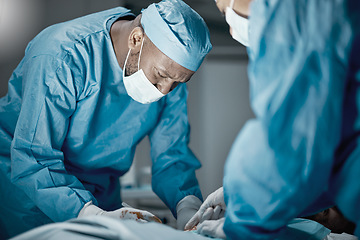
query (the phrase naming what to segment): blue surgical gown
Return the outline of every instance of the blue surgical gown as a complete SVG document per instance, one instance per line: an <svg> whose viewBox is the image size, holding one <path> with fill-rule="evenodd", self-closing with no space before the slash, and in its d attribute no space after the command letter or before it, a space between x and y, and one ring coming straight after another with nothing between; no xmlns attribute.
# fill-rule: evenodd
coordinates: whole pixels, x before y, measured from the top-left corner
<svg viewBox="0 0 360 240"><path fill-rule="evenodd" d="M185 195L194 195L202 199L194 171L200 167L200 163L188 147L189 137L189 126L187 112L187 91L186 84L181 84L170 93L157 102L149 104L141 104L131 99L126 92L122 79L122 70L118 64L109 33L112 23L119 18L125 16L133 16L127 9L119 7L48 27L32 40L26 49L25 56L13 73L9 81L8 94L0 100L0 213L0 234L13 235L45 223L62 221L76 217L85 203L91 201L106 210L113 210L121 206L119 177L129 170L132 163L136 146L145 136L149 136L151 146L152 168L152 186L154 191L176 215L176 205Z"/></svg>
<svg viewBox="0 0 360 240"><path fill-rule="evenodd" d="M350 54L360 42L352 44L359 28L359 4L354 1L323 1L303 0L295 1L273 0L256 0L251 4L249 63L248 72L249 76L251 105L256 117L248 121L240 132L233 145L226 162L224 178L224 193L227 206L224 230L229 239L274 239L293 217L310 215L336 204L347 218L360 225L360 149L359 145L360 121L360 68L350 75L349 64ZM353 55L359 59L360 51ZM359 226L356 233L359 237Z"/></svg>

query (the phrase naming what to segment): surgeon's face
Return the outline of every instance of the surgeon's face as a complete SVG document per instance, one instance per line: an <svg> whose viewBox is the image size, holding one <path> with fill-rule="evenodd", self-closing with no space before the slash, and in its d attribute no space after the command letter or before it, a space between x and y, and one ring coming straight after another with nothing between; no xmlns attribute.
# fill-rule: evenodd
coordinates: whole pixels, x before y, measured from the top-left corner
<svg viewBox="0 0 360 240"><path fill-rule="evenodd" d="M249 8L250 2L253 0L234 0L233 10L239 15L243 17L247 17L250 15L249 10L251 9ZM216 0L216 4L218 8L223 15L225 15L225 12L226 8L230 6L231 0Z"/></svg>
<svg viewBox="0 0 360 240"><path fill-rule="evenodd" d="M164 94L166 94L173 90L179 83L183 83L189 81L194 72L190 70L185 68L174 61L160 51L151 41L144 33L141 41L145 41L140 55L141 42L137 44L133 51L131 51L125 71L126 75L130 75L138 71L138 60L140 56L139 68L143 70L146 76L158 89L158 90Z"/></svg>

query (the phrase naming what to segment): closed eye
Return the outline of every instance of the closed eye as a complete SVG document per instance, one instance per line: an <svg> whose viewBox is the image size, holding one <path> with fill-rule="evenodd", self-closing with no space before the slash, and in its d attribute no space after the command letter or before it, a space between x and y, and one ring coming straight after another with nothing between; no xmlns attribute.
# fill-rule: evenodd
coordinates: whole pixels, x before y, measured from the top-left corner
<svg viewBox="0 0 360 240"><path fill-rule="evenodd" d="M164 76L164 74L163 74L158 71L157 72L158 76L162 78L166 78L168 77Z"/></svg>

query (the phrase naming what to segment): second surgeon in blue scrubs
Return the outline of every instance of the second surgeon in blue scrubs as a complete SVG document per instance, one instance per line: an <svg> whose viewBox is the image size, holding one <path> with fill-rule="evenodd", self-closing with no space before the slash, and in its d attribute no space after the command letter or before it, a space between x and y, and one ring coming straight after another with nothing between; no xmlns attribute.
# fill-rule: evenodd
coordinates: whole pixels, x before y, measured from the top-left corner
<svg viewBox="0 0 360 240"><path fill-rule="evenodd" d="M219 238L236 239L277 239L282 235L293 218L311 215L334 206L346 219L356 226L354 234L360 238L360 186L359 182L360 170L360 63L360 32L360 3L355 0L323 1L300 0L296 1L268 0L217 0L217 6L224 14L233 38L247 47L249 58L248 72L250 87L251 106L256 118L247 121L234 142L226 161L224 172L223 187L209 195L198 212L186 225L186 229L190 229L198 223L197 232ZM332 228L344 227L344 217L341 224Z"/></svg>
<svg viewBox="0 0 360 240"><path fill-rule="evenodd" d="M13 73L9 81L8 94L0 100L0 238L7 238L46 223L63 221L80 216L99 214L122 218L124 212L121 208L119 177L128 171L132 163L136 146L148 134L151 143L152 171L152 186L154 191L166 204L183 226L201 205L202 196L194 173L201 165L188 147L189 135L189 126L187 114L187 89L185 84L199 67L206 55L212 49L206 24L198 14L181 0L165 0L156 4L152 4L136 17L127 9L119 7L48 27L32 40L26 49L25 56ZM145 221L151 219L152 215L143 211Z"/></svg>

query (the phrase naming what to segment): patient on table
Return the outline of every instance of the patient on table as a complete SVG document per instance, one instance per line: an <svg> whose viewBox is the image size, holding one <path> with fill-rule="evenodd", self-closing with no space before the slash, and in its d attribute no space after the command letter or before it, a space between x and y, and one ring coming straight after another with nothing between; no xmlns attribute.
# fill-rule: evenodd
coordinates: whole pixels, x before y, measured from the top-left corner
<svg viewBox="0 0 360 240"><path fill-rule="evenodd" d="M177 230L167 225L154 222L143 223L132 220L121 220L103 216L91 216L73 219L65 222L55 223L48 224L31 230L10 239L13 240L19 240L23 239L30 240L52 240L75 239L87 240L94 239L164 239L181 240L185 239L202 240L210 239L208 237L196 234L196 231L185 231ZM306 219L296 218L287 225L282 234L277 240L317 240L350 239L348 238L329 238L330 230L326 228L322 225L312 220Z"/></svg>

